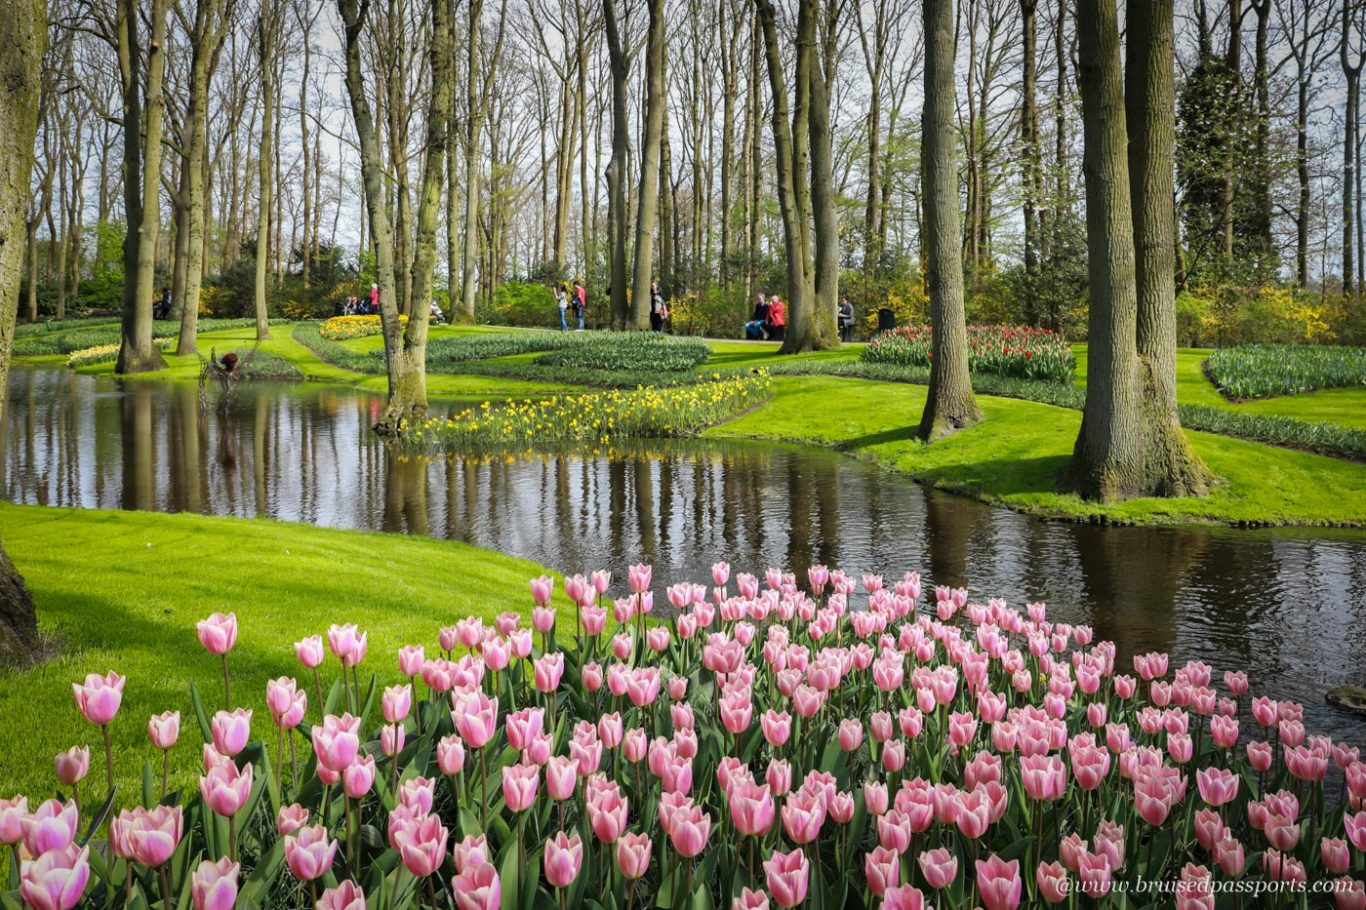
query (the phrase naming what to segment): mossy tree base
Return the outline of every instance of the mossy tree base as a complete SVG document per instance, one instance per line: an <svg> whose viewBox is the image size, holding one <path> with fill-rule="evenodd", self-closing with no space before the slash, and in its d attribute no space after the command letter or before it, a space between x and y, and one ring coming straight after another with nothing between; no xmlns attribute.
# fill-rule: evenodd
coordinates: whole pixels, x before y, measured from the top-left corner
<svg viewBox="0 0 1366 910"><path fill-rule="evenodd" d="M39 642L34 604L31 594L25 585L24 580L4 549L0 545L0 667L21 667L30 664L39 652Z"/></svg>

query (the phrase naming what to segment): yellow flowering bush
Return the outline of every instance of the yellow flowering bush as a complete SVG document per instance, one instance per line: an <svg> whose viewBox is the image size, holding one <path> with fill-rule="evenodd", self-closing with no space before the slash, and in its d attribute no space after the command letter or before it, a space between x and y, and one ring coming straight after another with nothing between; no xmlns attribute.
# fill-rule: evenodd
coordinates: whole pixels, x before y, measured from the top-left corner
<svg viewBox="0 0 1366 910"><path fill-rule="evenodd" d="M487 402L444 418L435 417L409 431L408 443L423 449L518 449L547 444L604 445L614 439L687 436L734 417L771 396L771 380L764 370L748 374L725 376L714 374L709 380L688 386L664 388L640 387L634 390L614 390L576 395L559 395L498 405Z"/></svg>
<svg viewBox="0 0 1366 910"><path fill-rule="evenodd" d="M338 341L377 335L382 332L382 324L380 315L352 315L331 317L324 322L320 330L322 337L331 340ZM399 315L400 327L406 326L407 315Z"/></svg>

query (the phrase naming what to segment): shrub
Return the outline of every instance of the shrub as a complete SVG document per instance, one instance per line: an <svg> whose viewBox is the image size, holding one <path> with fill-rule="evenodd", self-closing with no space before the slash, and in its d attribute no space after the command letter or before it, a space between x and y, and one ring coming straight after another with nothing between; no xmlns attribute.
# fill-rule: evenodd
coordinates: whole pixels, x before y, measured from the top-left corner
<svg viewBox="0 0 1366 910"><path fill-rule="evenodd" d="M1366 385L1366 348L1358 347L1313 345L1246 345L1212 352L1206 362L1212 380L1225 395L1235 399L1250 399L1299 394L1319 389Z"/></svg>
<svg viewBox="0 0 1366 910"><path fill-rule="evenodd" d="M427 361L429 368L438 369L472 361L558 349L583 336L558 332L511 332L504 334L477 334L429 340L427 351Z"/></svg>
<svg viewBox="0 0 1366 910"><path fill-rule="evenodd" d="M701 338L675 338L652 332L596 332L591 334L573 335L574 341L562 349L537 358L536 363L543 365L592 370L655 370L665 372L688 371L705 362L710 357L710 347Z"/></svg>
<svg viewBox="0 0 1366 910"><path fill-rule="evenodd" d="M1066 340L1055 332L1023 326L988 326L968 326L969 366L971 371L1070 384L1075 366L1075 358ZM928 366L931 358L932 328L927 325L912 325L886 332L871 341L862 354L862 360L873 363L893 363L905 365Z"/></svg>
<svg viewBox="0 0 1366 910"><path fill-rule="evenodd" d="M324 361L343 368L365 373L384 373L385 367L382 352L363 353L354 351L338 342L325 338L321 335L320 326L317 322L302 322L294 325L291 334L294 339L307 348Z"/></svg>
<svg viewBox="0 0 1366 910"><path fill-rule="evenodd" d="M753 308L753 301L747 301L743 288L709 288L680 295L669 301L670 319L671 328L676 335L727 338L742 337L744 323L748 321Z"/></svg>
<svg viewBox="0 0 1366 910"><path fill-rule="evenodd" d="M551 290L547 285L518 281L510 281L499 285L493 294L492 321L504 325L557 328L559 324L558 310ZM605 314L607 310L607 303L604 299L598 310Z"/></svg>

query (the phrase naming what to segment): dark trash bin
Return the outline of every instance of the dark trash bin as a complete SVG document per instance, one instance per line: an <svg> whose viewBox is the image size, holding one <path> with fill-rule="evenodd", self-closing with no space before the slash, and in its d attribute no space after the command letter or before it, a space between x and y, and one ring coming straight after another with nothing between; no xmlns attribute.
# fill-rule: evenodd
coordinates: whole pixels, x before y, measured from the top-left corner
<svg viewBox="0 0 1366 910"><path fill-rule="evenodd" d="M878 331L883 332L891 330L895 328L895 316L894 311L886 307L878 309Z"/></svg>

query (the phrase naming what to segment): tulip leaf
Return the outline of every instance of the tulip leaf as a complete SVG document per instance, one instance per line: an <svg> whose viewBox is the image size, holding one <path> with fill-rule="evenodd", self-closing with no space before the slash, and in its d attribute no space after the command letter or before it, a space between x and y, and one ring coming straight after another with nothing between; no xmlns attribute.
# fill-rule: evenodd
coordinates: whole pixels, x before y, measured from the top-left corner
<svg viewBox="0 0 1366 910"><path fill-rule="evenodd" d="M25 905L20 897L18 897L19 891L18 872L17 868L11 869L12 886L9 893L0 893L0 910L25 910Z"/></svg>
<svg viewBox="0 0 1366 910"><path fill-rule="evenodd" d="M141 805L148 809L156 807L156 790L155 777L150 759L144 761L142 772L142 800Z"/></svg>
<svg viewBox="0 0 1366 910"><path fill-rule="evenodd" d="M514 843L506 851L499 870L499 877L501 885L501 910L515 910L522 904L520 899L522 872L518 849Z"/></svg>
<svg viewBox="0 0 1366 910"><path fill-rule="evenodd" d="M262 905L271 893L273 885L284 865L284 841L280 838L269 850L262 854L251 874L241 887L238 899L250 901L258 905Z"/></svg>
<svg viewBox="0 0 1366 910"><path fill-rule="evenodd" d="M117 784L104 802L93 815L89 816L89 825L85 835L79 841L79 845L83 847L89 843L95 833L109 816L116 799L118 789Z"/></svg>
<svg viewBox="0 0 1366 910"><path fill-rule="evenodd" d="M196 686L192 681L190 687L190 696L193 709L204 743L213 743L213 735L208 713Z"/></svg>

